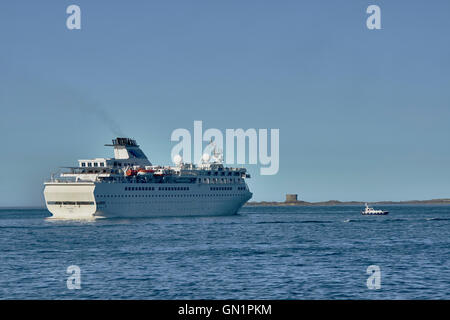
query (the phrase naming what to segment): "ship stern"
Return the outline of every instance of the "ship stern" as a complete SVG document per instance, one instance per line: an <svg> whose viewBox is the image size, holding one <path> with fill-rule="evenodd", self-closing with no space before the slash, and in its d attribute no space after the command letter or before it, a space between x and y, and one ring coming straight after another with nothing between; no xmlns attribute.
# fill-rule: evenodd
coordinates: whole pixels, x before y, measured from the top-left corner
<svg viewBox="0 0 450 320"><path fill-rule="evenodd" d="M44 196L47 209L52 214L52 218L61 219L85 219L94 218L97 208L94 194L95 184L90 182L85 183L75 182L76 183L56 182L49 182L44 184Z"/></svg>

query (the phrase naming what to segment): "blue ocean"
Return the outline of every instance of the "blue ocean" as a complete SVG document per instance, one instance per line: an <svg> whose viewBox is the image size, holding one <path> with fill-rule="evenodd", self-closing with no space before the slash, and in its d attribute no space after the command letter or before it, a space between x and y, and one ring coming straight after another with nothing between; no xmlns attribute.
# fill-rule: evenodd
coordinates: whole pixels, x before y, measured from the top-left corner
<svg viewBox="0 0 450 320"><path fill-rule="evenodd" d="M43 209L0 209L0 299L450 299L450 206L422 206L376 206L390 211L389 216L361 216L357 206L325 207L244 207L237 216L221 217L134 219L102 219L94 221L57 221L48 219L49 213ZM71 275L66 268L75 265L80 269L80 289L68 290L67 280ZM379 289L369 289L367 268L374 265L379 267Z"/></svg>

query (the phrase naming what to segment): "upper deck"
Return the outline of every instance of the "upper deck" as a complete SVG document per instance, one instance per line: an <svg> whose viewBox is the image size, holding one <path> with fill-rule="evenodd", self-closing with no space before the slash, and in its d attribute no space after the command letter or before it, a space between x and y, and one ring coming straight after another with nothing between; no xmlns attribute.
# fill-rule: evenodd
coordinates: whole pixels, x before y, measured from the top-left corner
<svg viewBox="0 0 450 320"><path fill-rule="evenodd" d="M79 160L79 167L68 167L68 172L61 173L57 179L52 176L50 183L68 182L72 183L81 182L134 183L178 183L237 184L244 183L244 179L250 177L245 168L238 168L224 167L221 161L221 157L217 157L215 149L215 156L211 162L209 157L204 157L201 164L198 166L188 163L177 162L176 166L156 166L152 165L140 148L135 140L127 138L118 138L113 140L113 144L108 146L114 146L115 158L98 158L86 160Z"/></svg>

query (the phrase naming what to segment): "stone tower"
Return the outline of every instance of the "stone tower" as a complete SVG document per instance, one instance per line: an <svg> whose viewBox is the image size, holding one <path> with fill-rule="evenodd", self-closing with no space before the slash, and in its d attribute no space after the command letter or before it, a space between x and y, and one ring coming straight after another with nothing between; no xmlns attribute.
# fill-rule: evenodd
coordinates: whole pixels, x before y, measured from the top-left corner
<svg viewBox="0 0 450 320"><path fill-rule="evenodd" d="M298 197L297 194L286 194L286 198L285 202L296 202L298 201Z"/></svg>

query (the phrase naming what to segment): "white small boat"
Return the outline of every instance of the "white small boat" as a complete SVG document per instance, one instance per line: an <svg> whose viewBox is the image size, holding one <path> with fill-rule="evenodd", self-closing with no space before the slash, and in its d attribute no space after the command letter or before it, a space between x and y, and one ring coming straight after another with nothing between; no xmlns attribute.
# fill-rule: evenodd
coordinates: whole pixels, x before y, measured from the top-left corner
<svg viewBox="0 0 450 320"><path fill-rule="evenodd" d="M365 209L362 211L361 212L362 215L386 215L390 212L387 211L381 210L376 210L372 208L369 207L367 203L365 205Z"/></svg>

